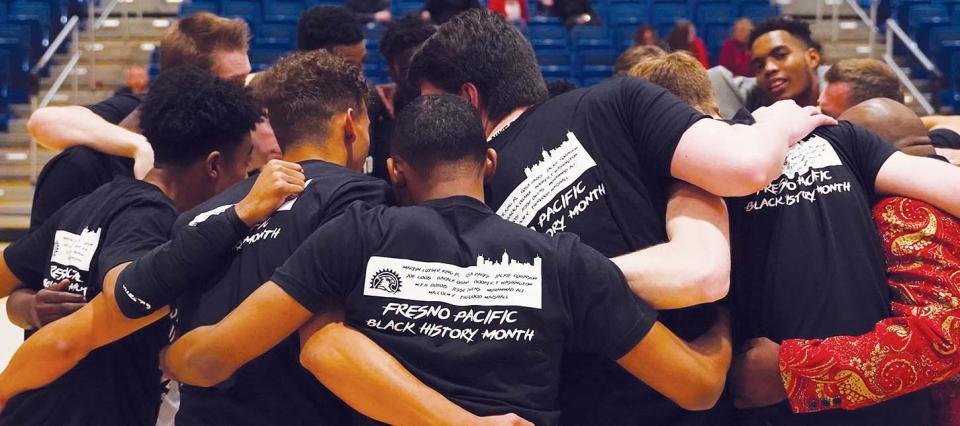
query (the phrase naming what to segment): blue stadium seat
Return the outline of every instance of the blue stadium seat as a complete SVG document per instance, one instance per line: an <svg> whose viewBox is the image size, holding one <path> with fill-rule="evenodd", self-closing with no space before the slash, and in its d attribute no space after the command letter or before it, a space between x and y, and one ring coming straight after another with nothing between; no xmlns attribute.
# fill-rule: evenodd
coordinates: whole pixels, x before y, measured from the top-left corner
<svg viewBox="0 0 960 426"><path fill-rule="evenodd" d="M30 81L29 72L32 62L28 52L30 47L29 26L18 24L4 23L0 28L0 50L6 58L6 64L3 79L7 93L6 97L10 103L24 103L29 101L29 91Z"/></svg>
<svg viewBox="0 0 960 426"><path fill-rule="evenodd" d="M931 28L950 25L950 19L946 7L939 5L930 5L910 6L908 13L908 21L907 30L910 36L917 44L921 51L929 52L930 47L929 43Z"/></svg>
<svg viewBox="0 0 960 426"><path fill-rule="evenodd" d="M908 16L910 7L918 5L929 5L935 3L931 0L891 0L891 17L895 19L902 26L908 22Z"/></svg>
<svg viewBox="0 0 960 426"><path fill-rule="evenodd" d="M634 3L616 3L611 6L611 11L613 24L618 26L623 25L637 25L649 22L649 8L646 4Z"/></svg>
<svg viewBox="0 0 960 426"><path fill-rule="evenodd" d="M423 9L424 3L423 1L414 1L401 0L393 2L394 8L394 13L397 17L401 17L410 14L419 14L422 9Z"/></svg>
<svg viewBox="0 0 960 426"><path fill-rule="evenodd" d="M668 3L664 4L654 4L651 13L653 20L653 24L656 28L661 38L665 38L670 32L678 20L689 18L688 13L688 8L686 4Z"/></svg>
<svg viewBox="0 0 960 426"><path fill-rule="evenodd" d="M696 24L701 27L710 24L732 24L739 16L734 5L726 3L702 3L698 5L696 12Z"/></svg>
<svg viewBox="0 0 960 426"><path fill-rule="evenodd" d="M560 79L569 79L572 75L571 59L569 51L565 49L538 49L535 53L542 73L545 79L549 79L553 80Z"/></svg>
<svg viewBox="0 0 960 426"><path fill-rule="evenodd" d="M373 50L377 50L381 38L385 30L385 26L378 23L369 23L364 26L363 32L368 52Z"/></svg>
<svg viewBox="0 0 960 426"><path fill-rule="evenodd" d="M50 4L46 1L15 1L8 3L7 22L25 25L28 25L31 29L30 49L29 54L32 59L37 59L50 43L51 13Z"/></svg>
<svg viewBox="0 0 960 426"><path fill-rule="evenodd" d="M264 22L277 23L296 23L301 13L307 8L303 0L295 1L265 0L263 4L263 18Z"/></svg>
<svg viewBox="0 0 960 426"><path fill-rule="evenodd" d="M726 39L730 37L731 27L728 25L710 25L703 29L697 31L703 31L701 36L704 40L708 53L708 57L710 64L715 65L719 63L719 51Z"/></svg>
<svg viewBox="0 0 960 426"><path fill-rule="evenodd" d="M241 18L247 21L247 23L253 27L260 22L262 8L260 1L234 0L224 1L221 10L221 15L225 17L234 18Z"/></svg>
<svg viewBox="0 0 960 426"><path fill-rule="evenodd" d="M271 23L265 23L258 26L253 41L254 46L259 47L271 47L281 49L291 50L295 48L296 44L296 30L295 26L289 24Z"/></svg>
<svg viewBox="0 0 960 426"><path fill-rule="evenodd" d="M529 33L530 41L534 48L547 47L561 47L565 48L567 45L567 33L565 29L562 25L547 24L531 25L529 27Z"/></svg>
<svg viewBox="0 0 960 426"><path fill-rule="evenodd" d="M938 27L931 30L929 35L928 42L930 57L941 71L949 71L952 67L951 61L953 52L960 51L960 27L956 26L952 27Z"/></svg>
<svg viewBox="0 0 960 426"><path fill-rule="evenodd" d="M531 16L528 23L531 25L564 25L558 17L542 15L537 15L535 16Z"/></svg>
<svg viewBox="0 0 960 426"><path fill-rule="evenodd" d="M613 75L613 65L617 57L617 53L611 49L586 49L578 52L574 58L574 73L578 78L583 79L593 77L600 77L605 78Z"/></svg>
<svg viewBox="0 0 960 426"><path fill-rule="evenodd" d="M220 1L193 0L193 1L182 4L178 12L178 16L182 18L183 17L193 13L202 11L216 14L220 14Z"/></svg>
<svg viewBox="0 0 960 426"><path fill-rule="evenodd" d="M753 3L741 4L740 16L741 16L751 19L753 22L758 23L762 22L780 15L780 9L776 6L772 6L767 3L755 4Z"/></svg>
<svg viewBox="0 0 960 426"><path fill-rule="evenodd" d="M571 29L570 34L574 49L589 48L613 48L613 41L611 37L609 28L605 26L577 26Z"/></svg>
<svg viewBox="0 0 960 426"><path fill-rule="evenodd" d="M249 57L253 71L262 71L270 66L280 57L286 52L281 49L255 47L249 50Z"/></svg>
<svg viewBox="0 0 960 426"><path fill-rule="evenodd" d="M617 26L614 29L614 39L617 47L622 51L632 46L634 35L639 25L626 24Z"/></svg>

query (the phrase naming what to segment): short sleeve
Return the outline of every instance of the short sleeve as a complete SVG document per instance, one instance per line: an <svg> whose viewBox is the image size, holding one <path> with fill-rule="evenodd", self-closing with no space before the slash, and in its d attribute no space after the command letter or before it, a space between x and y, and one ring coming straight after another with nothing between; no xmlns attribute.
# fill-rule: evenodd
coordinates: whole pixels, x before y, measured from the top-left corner
<svg viewBox="0 0 960 426"><path fill-rule="evenodd" d="M615 360L624 356L645 337L657 320L657 312L645 302L638 298L629 288L620 270L611 261L595 250L581 243L577 240L571 249L567 272L567 289L573 328L573 344L581 351L601 354Z"/></svg>
<svg viewBox="0 0 960 426"><path fill-rule="evenodd" d="M321 224L341 214L349 206L358 201L373 206L387 203L390 192L389 186L383 181L379 179L354 180L345 184L336 190L325 204L324 215Z"/></svg>
<svg viewBox="0 0 960 426"><path fill-rule="evenodd" d="M622 78L621 95L625 114L623 118L631 127L631 136L642 161L660 175L666 177L670 176L670 169L674 153L682 135L697 121L709 117L695 110L666 89L644 80L633 78Z"/></svg>
<svg viewBox="0 0 960 426"><path fill-rule="evenodd" d="M144 201L135 204L123 210L111 221L105 237L102 250L98 258L98 279L102 281L104 275L111 269L123 263L134 261L149 251L168 241L171 228L177 216L175 209L170 205L157 201Z"/></svg>
<svg viewBox="0 0 960 426"><path fill-rule="evenodd" d="M933 146L937 148L960 149L960 134L952 130L944 128L938 128L940 129L935 129L929 132L929 137Z"/></svg>
<svg viewBox="0 0 960 426"><path fill-rule="evenodd" d="M270 279L309 311L316 313L322 312L342 306L343 301L350 289L360 278L364 256L363 237L371 227L364 224L364 211L367 207L361 201L352 205L338 217L326 223L313 232L273 275Z"/></svg>
<svg viewBox="0 0 960 426"><path fill-rule="evenodd" d="M114 174L105 154L99 154L87 147L73 147L59 154L50 162L45 165L38 179L31 211L31 229L41 226L55 212L62 208L67 202L92 192L100 186L111 181Z"/></svg>
<svg viewBox="0 0 960 426"><path fill-rule="evenodd" d="M131 93L121 93L95 104L85 106L85 107L111 124L117 124L124 120L131 113L138 108L142 101L140 97Z"/></svg>
<svg viewBox="0 0 960 426"><path fill-rule="evenodd" d="M880 169L883 165L897 150L894 146L876 134L867 129L848 122L841 122L837 129L844 133L838 142L850 153L854 162L854 167L870 194L875 194L875 182Z"/></svg>
<svg viewBox="0 0 960 426"><path fill-rule="evenodd" d="M4 260L11 272L29 288L36 290L43 288L43 280L45 276L45 269L49 262L55 235L61 218L69 208L65 206L47 219L44 224L32 230L27 234L6 248L3 252Z"/></svg>

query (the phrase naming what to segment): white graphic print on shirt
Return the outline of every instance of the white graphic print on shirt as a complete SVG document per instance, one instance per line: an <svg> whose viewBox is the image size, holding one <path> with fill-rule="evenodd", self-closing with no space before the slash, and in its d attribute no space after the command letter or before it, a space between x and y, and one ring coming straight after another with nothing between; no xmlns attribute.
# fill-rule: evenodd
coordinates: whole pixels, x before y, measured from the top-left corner
<svg viewBox="0 0 960 426"><path fill-rule="evenodd" d="M100 227L94 231L84 228L79 235L63 230L57 230L54 237L54 242L50 260L49 278L44 278L43 287L50 287L65 279L70 279L68 290L85 296L88 284L86 276L90 269L90 265L99 245L101 233Z"/></svg>
<svg viewBox="0 0 960 426"><path fill-rule="evenodd" d="M515 326L520 319L517 307L541 309L542 299L542 258L536 257L529 263L517 261L504 252L500 260L495 261L478 256L476 265L463 267L442 263L383 257L371 257L367 264L364 282L364 296L407 300L415 303L389 302L383 305L378 318L367 319L366 324L369 328L430 337L441 337L469 342L480 340L501 340L532 341L536 330ZM452 308L441 304L421 303L415 302L439 302L456 306Z"/></svg>
<svg viewBox="0 0 960 426"><path fill-rule="evenodd" d="M585 173L597 165L595 161L585 149L572 131L568 131L566 140L553 150L543 151L541 161L525 169L525 178L510 194L499 207L497 214L506 220L552 235L565 229L565 220L575 218L596 200L605 195L605 189L602 183L591 185L583 179Z"/></svg>
<svg viewBox="0 0 960 426"><path fill-rule="evenodd" d="M782 170L782 175L752 197L745 205L744 210L748 212L754 212L769 208L798 205L803 202L814 203L818 198L831 193L850 192L852 188L848 180L834 182L834 176L828 168L834 166L842 166L842 162L832 145L821 136L811 135L788 150Z"/></svg>

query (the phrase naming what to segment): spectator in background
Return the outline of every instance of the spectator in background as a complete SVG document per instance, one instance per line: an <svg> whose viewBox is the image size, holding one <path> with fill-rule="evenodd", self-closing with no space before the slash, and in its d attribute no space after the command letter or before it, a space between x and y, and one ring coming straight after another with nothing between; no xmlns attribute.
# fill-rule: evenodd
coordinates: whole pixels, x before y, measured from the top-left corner
<svg viewBox="0 0 960 426"><path fill-rule="evenodd" d="M366 53L362 24L352 12L344 7L332 6L318 6L306 10L299 18L297 30L297 49L301 51L309 51L323 49L341 57L354 66L363 69L363 64Z"/></svg>
<svg viewBox="0 0 960 426"><path fill-rule="evenodd" d="M464 11L474 8L480 8L479 0L426 0L421 14L421 18L426 21L430 21L440 26L454 16Z"/></svg>
<svg viewBox="0 0 960 426"><path fill-rule="evenodd" d="M123 94L144 95L147 91L149 83L149 77L146 68L142 65L134 65L129 67L126 71L127 84L116 91L115 96Z"/></svg>
<svg viewBox="0 0 960 426"><path fill-rule="evenodd" d="M408 103L419 95L419 88L407 85L406 78L412 56L420 45L436 32L436 27L414 16L406 16L389 24L379 43L379 50L388 65L387 71L392 83L376 85L374 89L378 102L374 102L375 106L370 108L371 133L370 155L373 159L372 175L389 181L386 165L386 161L390 153L390 143L397 113Z"/></svg>
<svg viewBox="0 0 960 426"><path fill-rule="evenodd" d="M539 6L543 13L560 18L564 23L568 29L578 25L600 25L601 23L596 12L592 6L591 0L540 0Z"/></svg>
<svg viewBox="0 0 960 426"><path fill-rule="evenodd" d="M392 15L390 10L391 6L391 0L344 0L343 6L356 14L358 18L362 23L373 22L383 23L392 20Z"/></svg>
<svg viewBox="0 0 960 426"><path fill-rule="evenodd" d="M632 68L638 64L648 59L664 56L666 53L663 49L655 45L638 45L630 48L620 55L614 65L614 71L615 75L627 75Z"/></svg>
<svg viewBox="0 0 960 426"><path fill-rule="evenodd" d="M880 97L887 98L903 103L904 99L899 79L893 70L883 62L875 59L865 58L854 58L840 61L831 67L825 74L826 86L818 100L822 112L835 118L852 107L866 100Z"/></svg>
<svg viewBox="0 0 960 426"><path fill-rule="evenodd" d="M529 19L527 3L526 0L488 0L488 7L492 10L505 17L508 22L515 23L526 23Z"/></svg>
<svg viewBox="0 0 960 426"><path fill-rule="evenodd" d="M685 50L689 52L701 62L706 69L709 66L706 50L703 40L697 36L695 27L691 22L684 20L680 20L675 25L668 37L668 45L671 51Z"/></svg>
<svg viewBox="0 0 960 426"><path fill-rule="evenodd" d="M641 24L634 33L633 46L655 46L664 50L668 49L666 45L662 40L660 40L655 28L651 25L647 24Z"/></svg>
<svg viewBox="0 0 960 426"><path fill-rule="evenodd" d="M734 76L741 76L752 77L755 75L750 65L752 54L748 43L750 33L753 29L753 24L751 20L747 18L742 18L737 20L733 27L732 36L724 42L719 53L719 65L725 67L732 72Z"/></svg>

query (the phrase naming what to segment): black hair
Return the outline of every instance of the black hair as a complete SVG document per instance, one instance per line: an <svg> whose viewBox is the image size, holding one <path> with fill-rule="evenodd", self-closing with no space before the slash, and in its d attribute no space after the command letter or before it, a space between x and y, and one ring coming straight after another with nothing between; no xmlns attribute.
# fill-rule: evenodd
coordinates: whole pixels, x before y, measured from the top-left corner
<svg viewBox="0 0 960 426"><path fill-rule="evenodd" d="M329 123L334 116L353 108L357 114L365 113L365 103L370 93L361 71L336 55L324 50L315 50L304 52L296 52L280 59L262 76L258 77L260 88L259 93L280 147L283 151L295 144L306 141L323 141L329 129Z"/></svg>
<svg viewBox="0 0 960 426"><path fill-rule="evenodd" d="M388 24L380 40L378 49L388 64L392 64L395 58L409 49L418 47L431 36L436 32L436 27L414 15L409 15Z"/></svg>
<svg viewBox="0 0 960 426"><path fill-rule="evenodd" d="M500 15L488 9L471 9L457 15L438 29L437 33L425 42L412 61L409 73L409 80L416 85L427 81L449 93L459 93L462 85L469 82L477 86L481 102L491 120L500 121L516 108L535 104L544 100L549 96L531 45L518 30Z"/></svg>
<svg viewBox="0 0 960 426"><path fill-rule="evenodd" d="M812 38L810 26L808 22L782 17L776 17L763 22L756 26L750 34L749 41L749 45L753 45L757 38L767 33L780 30L790 33L791 35L805 43L807 47L813 48L818 51L822 51L822 46Z"/></svg>
<svg viewBox="0 0 960 426"><path fill-rule="evenodd" d="M262 118L260 109L248 90L233 83L222 80L193 65L178 67L165 71L152 83L140 110L140 127L153 149L156 162L160 164L187 165L205 158L210 152L218 150L227 155L238 147L242 141Z"/></svg>
<svg viewBox="0 0 960 426"><path fill-rule="evenodd" d="M406 106L398 115L391 143L390 155L399 157L409 164L422 176L429 176L435 167L445 164L464 162L474 163L481 168L486 156L487 145L483 127L477 110L462 97L450 94L440 94L418 97Z"/></svg>
<svg viewBox="0 0 960 426"><path fill-rule="evenodd" d="M553 81L547 82L547 86L549 93L549 97L553 98L560 95L578 88L576 84L572 82L565 80L557 80Z"/></svg>
<svg viewBox="0 0 960 426"><path fill-rule="evenodd" d="M297 27L297 50L306 51L321 49L328 49L336 46L357 44L364 39L362 24L356 15L347 9L339 6L317 6L306 10L300 16Z"/></svg>

